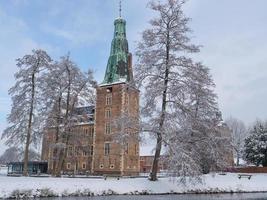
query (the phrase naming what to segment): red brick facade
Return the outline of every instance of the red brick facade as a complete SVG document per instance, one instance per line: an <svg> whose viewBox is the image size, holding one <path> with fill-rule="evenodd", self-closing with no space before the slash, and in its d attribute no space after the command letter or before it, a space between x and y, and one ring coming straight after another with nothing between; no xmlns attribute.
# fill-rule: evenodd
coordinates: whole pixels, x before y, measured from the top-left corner
<svg viewBox="0 0 267 200"><path fill-rule="evenodd" d="M140 156L140 173L149 173L151 171L153 162L154 156ZM165 170L167 169L166 165L165 165L163 160L161 156L160 162L159 160L158 172L163 171L161 170Z"/></svg>
<svg viewBox="0 0 267 200"><path fill-rule="evenodd" d="M96 115L95 126L94 154L93 163L94 161L93 172L96 174L106 174L113 173L111 174L130 175L135 175L139 173L139 142L136 138L135 140L134 137L127 142L127 150L124 145L120 144L113 139L116 138L117 131L114 128L113 124L114 120L119 118L122 114L126 112L132 117L138 118L139 114L139 91L132 87L128 84L124 83L120 83L118 84L109 85L97 87Z"/></svg>

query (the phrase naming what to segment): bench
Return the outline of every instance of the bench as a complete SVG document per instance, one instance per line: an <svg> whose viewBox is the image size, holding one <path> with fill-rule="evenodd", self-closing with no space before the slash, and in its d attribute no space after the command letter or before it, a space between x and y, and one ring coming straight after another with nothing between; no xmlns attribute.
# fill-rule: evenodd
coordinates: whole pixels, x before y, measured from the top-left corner
<svg viewBox="0 0 267 200"><path fill-rule="evenodd" d="M239 179L244 178L248 178L250 180L252 176L253 175L247 174L238 174L238 177Z"/></svg>
<svg viewBox="0 0 267 200"><path fill-rule="evenodd" d="M116 178L118 181L121 177L121 175L119 174L104 174L103 176L105 181L106 180L108 179L106 178Z"/></svg>

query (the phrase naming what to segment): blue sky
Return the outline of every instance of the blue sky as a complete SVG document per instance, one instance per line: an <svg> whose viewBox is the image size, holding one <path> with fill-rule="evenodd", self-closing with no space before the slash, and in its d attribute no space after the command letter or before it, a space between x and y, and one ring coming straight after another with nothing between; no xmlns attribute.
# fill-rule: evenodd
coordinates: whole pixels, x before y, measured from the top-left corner
<svg viewBox="0 0 267 200"><path fill-rule="evenodd" d="M7 125L5 119L10 109L10 99L8 95L8 90L14 83L13 75L16 70L15 59L21 57L35 48L41 48L47 51L53 59L56 59L70 51L72 59L84 70L94 68L96 79L102 81L109 53L111 40L113 35L113 21L118 15L118 0L10 0L6 1L0 0L0 130L0 134ZM267 119L267 109L266 105L267 91L267 61L266 57L267 47L267 14L266 10L267 4L266 0L189 0L185 7L186 15L192 18L190 25L193 31L191 36L194 43L204 45L200 53L194 56L196 60L201 61L210 68L216 85L216 91L219 97L219 104L225 118L231 115L240 119L249 124L257 118ZM154 14L146 7L148 0L123 0L123 16L127 21L127 35L131 51L134 52L136 42L140 37L140 33L147 25L149 20ZM4 149L0 147L0 153Z"/></svg>

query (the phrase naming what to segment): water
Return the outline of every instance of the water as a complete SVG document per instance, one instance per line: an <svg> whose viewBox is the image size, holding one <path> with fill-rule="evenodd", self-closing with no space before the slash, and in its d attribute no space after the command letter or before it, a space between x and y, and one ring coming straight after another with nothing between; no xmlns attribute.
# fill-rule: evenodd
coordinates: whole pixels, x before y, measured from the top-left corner
<svg viewBox="0 0 267 200"><path fill-rule="evenodd" d="M112 196L92 197L79 197L59 198L50 198L45 200L267 200L267 193L242 193L240 194L214 194L210 195L206 194L202 194L174 195L150 195L130 196L126 195L118 196Z"/></svg>

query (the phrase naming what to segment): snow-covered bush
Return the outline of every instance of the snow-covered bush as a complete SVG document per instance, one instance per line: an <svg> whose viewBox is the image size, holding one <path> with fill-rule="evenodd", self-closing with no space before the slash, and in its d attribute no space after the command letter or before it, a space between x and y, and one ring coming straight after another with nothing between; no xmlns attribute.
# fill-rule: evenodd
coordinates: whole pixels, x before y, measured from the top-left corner
<svg viewBox="0 0 267 200"><path fill-rule="evenodd" d="M31 198L33 197L32 192L32 190L21 190L17 189L15 190L11 193L10 198L19 199L26 199Z"/></svg>
<svg viewBox="0 0 267 200"><path fill-rule="evenodd" d="M54 191L49 188L44 188L37 191L37 196L40 197L53 197L58 196Z"/></svg>
<svg viewBox="0 0 267 200"><path fill-rule="evenodd" d="M69 192L68 190L64 190L62 194L61 193L62 197L71 197L69 196L74 197L85 197L94 196L94 194L90 189L86 189L82 190L79 189L74 192Z"/></svg>

